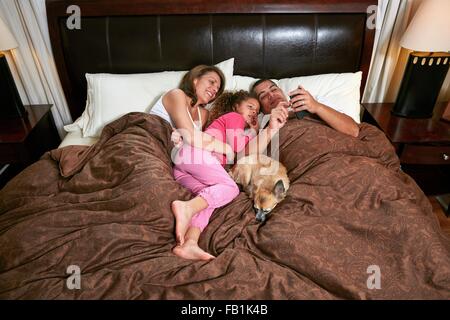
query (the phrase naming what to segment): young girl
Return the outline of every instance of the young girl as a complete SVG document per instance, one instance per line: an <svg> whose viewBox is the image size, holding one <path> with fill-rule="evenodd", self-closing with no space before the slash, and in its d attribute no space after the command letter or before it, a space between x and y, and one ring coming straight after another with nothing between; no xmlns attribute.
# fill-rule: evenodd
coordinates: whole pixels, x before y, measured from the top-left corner
<svg viewBox="0 0 450 320"><path fill-rule="evenodd" d="M176 236L178 244L172 251L182 258L208 260L215 257L198 247L199 236L208 223L209 219L215 208L221 207L232 201L239 193L239 188L224 169L227 157L222 153L211 152L203 149L193 147L188 144L183 144L179 151L175 160L174 177L179 183L191 191L196 197L188 201L177 200L172 203L172 209L176 222ZM230 145L235 153L242 151L251 139L257 135L258 127L257 117L260 106L258 100L247 92L242 90L235 93L228 92L221 95L216 101L210 115L211 123L204 132L221 141ZM176 144L181 139L176 133L173 137Z"/></svg>

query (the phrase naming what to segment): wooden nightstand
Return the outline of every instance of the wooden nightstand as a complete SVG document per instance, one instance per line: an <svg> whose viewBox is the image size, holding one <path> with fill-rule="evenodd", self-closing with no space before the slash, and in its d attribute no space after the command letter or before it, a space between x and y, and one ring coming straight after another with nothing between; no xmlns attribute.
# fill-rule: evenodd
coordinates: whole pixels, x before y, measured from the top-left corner
<svg viewBox="0 0 450 320"><path fill-rule="evenodd" d="M60 142L60 139L50 110L53 105L32 105L24 107L27 111L27 115L23 118L5 119L0 119L0 169L4 168L6 164L10 165L3 172L0 177L0 188L2 188L7 181L23 169L37 160L47 151L57 147Z"/></svg>
<svg viewBox="0 0 450 320"><path fill-rule="evenodd" d="M441 115L445 108L446 103L439 104L435 107L433 117L428 119L415 119L398 117L390 113L393 103L375 103L373 104L363 104L365 111L363 117L363 121L375 125L383 131L394 146L400 159L402 170L412 177L427 195L436 195L450 193L450 123L440 120Z"/></svg>

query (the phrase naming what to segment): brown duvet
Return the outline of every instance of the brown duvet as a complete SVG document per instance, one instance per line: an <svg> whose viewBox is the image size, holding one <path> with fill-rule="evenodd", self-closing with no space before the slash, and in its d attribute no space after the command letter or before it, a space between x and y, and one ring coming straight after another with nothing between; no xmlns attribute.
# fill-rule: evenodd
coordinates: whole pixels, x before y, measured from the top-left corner
<svg viewBox="0 0 450 320"><path fill-rule="evenodd" d="M313 120L290 120L280 133L280 161L287 167L291 185L286 198L276 209L264 225L256 223L252 203L243 192L232 202L214 213L200 240L200 246L218 257L210 262L183 260L170 253L174 244L174 221L169 204L176 199L190 199L190 193L173 180L170 156L170 126L158 117L140 113L131 113L105 127L99 142L90 147L74 146L53 150L25 170L0 191L0 298L5 299L385 299L450 299L450 239L441 232L428 200L410 177L401 172L398 159L392 147L381 131L364 123L358 138L349 137ZM68 269L73 264L80 268L81 289L67 288ZM381 275L378 289L370 286L373 266L378 267Z"/></svg>

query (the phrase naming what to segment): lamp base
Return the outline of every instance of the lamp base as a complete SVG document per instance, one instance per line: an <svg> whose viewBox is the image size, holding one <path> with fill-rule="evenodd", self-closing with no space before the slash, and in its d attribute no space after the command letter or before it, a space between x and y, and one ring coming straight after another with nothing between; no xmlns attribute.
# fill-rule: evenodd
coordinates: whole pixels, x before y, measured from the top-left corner
<svg viewBox="0 0 450 320"><path fill-rule="evenodd" d="M22 102L7 62L6 56L0 52L0 99L1 103L0 112L0 118L16 118L23 117L27 114Z"/></svg>
<svg viewBox="0 0 450 320"><path fill-rule="evenodd" d="M429 118L433 116L433 110L435 105L441 88L449 69L449 65L450 55L445 53L435 53L435 54L412 52L409 57L403 78L396 101L391 112L397 116L411 118Z"/></svg>

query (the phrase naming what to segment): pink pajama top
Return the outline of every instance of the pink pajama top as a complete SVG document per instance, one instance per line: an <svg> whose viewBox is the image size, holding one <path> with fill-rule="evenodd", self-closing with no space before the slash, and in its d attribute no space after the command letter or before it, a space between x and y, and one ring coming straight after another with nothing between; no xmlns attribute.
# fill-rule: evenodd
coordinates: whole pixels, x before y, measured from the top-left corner
<svg viewBox="0 0 450 320"><path fill-rule="evenodd" d="M234 152L240 152L247 144L250 140L256 136L256 132L253 130L244 130L246 126L246 123L242 115L236 112L229 112L214 120L205 131L208 134L225 143L228 143L232 148ZM213 151L213 154L220 162L224 167L226 163L226 156L223 154L218 154Z"/></svg>

